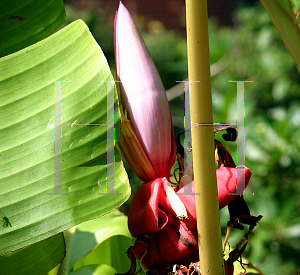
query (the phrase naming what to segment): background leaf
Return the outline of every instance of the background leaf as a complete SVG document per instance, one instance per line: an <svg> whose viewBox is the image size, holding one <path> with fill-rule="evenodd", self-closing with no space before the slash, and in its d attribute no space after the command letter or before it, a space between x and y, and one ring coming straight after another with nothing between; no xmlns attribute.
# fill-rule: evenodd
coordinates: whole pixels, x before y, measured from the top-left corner
<svg viewBox="0 0 300 275"><path fill-rule="evenodd" d="M111 213L104 216L84 223L77 226L74 236L73 243L71 258L70 263L70 269L74 264L74 263L83 257L97 246L106 240L113 236L120 235L124 236L132 240L134 239L131 235L128 229L127 222L127 216L117 210Z"/></svg>
<svg viewBox="0 0 300 275"><path fill-rule="evenodd" d="M65 247L63 235L64 234L60 233L42 241L23 248L14 252L4 255L0 256L0 274L9 274L28 275L26 274L37 275L44 274L51 270L60 263L63 258L65 254ZM58 274L56 273L48 273L51 274Z"/></svg>
<svg viewBox="0 0 300 275"><path fill-rule="evenodd" d="M69 268L73 267L74 271L84 266L99 264L106 264L112 266L120 273L127 272L130 266L130 262L125 252L134 244L134 239L129 232L127 224L127 216L118 211L113 212L104 216L84 223L77 226L74 236Z"/></svg>
<svg viewBox="0 0 300 275"><path fill-rule="evenodd" d="M109 275L115 275L117 271L112 267L111 266L103 265L88 265L90 266L85 266L70 273L72 275L104 275L102 274Z"/></svg>
<svg viewBox="0 0 300 275"><path fill-rule="evenodd" d="M65 12L64 5L62 0L26 0L28 1L18 0L13 1L7 0L2 0L0 3L0 8L1 12L0 17L0 22L1 26L0 33L1 40L0 45L0 57L13 53L31 45L47 37L55 31L63 22L65 18Z"/></svg>

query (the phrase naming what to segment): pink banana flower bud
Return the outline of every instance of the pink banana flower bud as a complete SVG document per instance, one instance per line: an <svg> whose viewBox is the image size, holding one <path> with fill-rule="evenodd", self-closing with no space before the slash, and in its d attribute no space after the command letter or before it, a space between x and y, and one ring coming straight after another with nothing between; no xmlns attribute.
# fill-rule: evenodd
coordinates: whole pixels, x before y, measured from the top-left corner
<svg viewBox="0 0 300 275"><path fill-rule="evenodd" d="M188 264L192 261L197 261L198 254L197 237L196 211L194 189L194 181L185 186L191 185L187 189L192 191L192 194L187 194L183 187L176 192L166 178L158 178L140 186L133 199L128 215L128 226L132 235L139 238L137 242L137 246L132 249L138 259L143 254L143 262L141 263L145 268L154 267L163 264L175 262L181 264ZM244 185L242 180L237 181L237 177L236 168L223 167L216 170L217 176L218 196L220 209L227 205L238 196L236 195L228 195L236 192L236 189ZM244 172L245 176L245 187L246 187L251 177L251 173L249 169L245 168ZM144 235L148 235L147 242L144 241L142 246L140 237L145 238Z"/></svg>
<svg viewBox="0 0 300 275"><path fill-rule="evenodd" d="M115 19L114 31L115 53L117 76L120 81L120 96L122 107L131 123L136 138L122 134L122 126L121 129L121 138L119 142L119 146L125 158L136 174L144 181L149 181L159 177L168 177L175 160L175 144L174 135L170 110L166 94L162 82L152 59L140 33L132 17L121 1ZM147 167L141 171L141 163L147 163ZM148 160L141 160L146 157L147 155ZM127 150L123 150L126 145Z"/></svg>

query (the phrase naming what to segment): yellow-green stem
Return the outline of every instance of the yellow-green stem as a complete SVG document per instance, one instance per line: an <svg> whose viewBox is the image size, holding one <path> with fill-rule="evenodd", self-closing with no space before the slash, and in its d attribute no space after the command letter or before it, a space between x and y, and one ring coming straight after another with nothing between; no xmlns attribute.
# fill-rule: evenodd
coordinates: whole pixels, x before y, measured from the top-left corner
<svg viewBox="0 0 300 275"><path fill-rule="evenodd" d="M196 195L196 205L198 236L199 254L200 260L201 274L206 275L220 275L224 274L224 266L222 250L222 242L219 213L214 154L214 139L212 126L201 126L198 124L213 123L210 71L208 34L207 8L207 4L206 0L186 0L187 41L188 51L188 67L191 95L192 133L192 140L193 160L195 187L195 193L200 193L200 195Z"/></svg>

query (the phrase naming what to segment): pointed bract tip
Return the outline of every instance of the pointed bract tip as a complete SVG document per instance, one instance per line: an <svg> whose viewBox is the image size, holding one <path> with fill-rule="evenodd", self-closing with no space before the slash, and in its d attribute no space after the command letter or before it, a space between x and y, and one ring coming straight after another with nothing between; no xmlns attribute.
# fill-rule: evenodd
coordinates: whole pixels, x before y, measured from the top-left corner
<svg viewBox="0 0 300 275"><path fill-rule="evenodd" d="M119 5L118 10L119 12L120 8L125 8L127 10L123 3L121 2L123 1L119 1Z"/></svg>

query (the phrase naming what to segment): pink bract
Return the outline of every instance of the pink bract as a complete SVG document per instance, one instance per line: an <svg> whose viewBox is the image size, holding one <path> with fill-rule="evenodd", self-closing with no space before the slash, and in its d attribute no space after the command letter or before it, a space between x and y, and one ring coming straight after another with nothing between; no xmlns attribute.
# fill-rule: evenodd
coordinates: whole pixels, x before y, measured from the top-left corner
<svg viewBox="0 0 300 275"><path fill-rule="evenodd" d="M152 166L156 173L156 177L151 176L150 180L160 177L168 177L175 160L175 142L171 115L169 106L165 91L161 80L156 68L140 33L132 17L121 1L115 19L115 52L117 75L120 81L120 89L121 103L127 114L128 118L131 122L134 130Z"/></svg>

